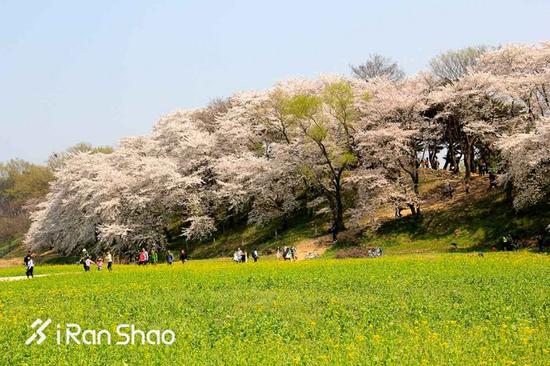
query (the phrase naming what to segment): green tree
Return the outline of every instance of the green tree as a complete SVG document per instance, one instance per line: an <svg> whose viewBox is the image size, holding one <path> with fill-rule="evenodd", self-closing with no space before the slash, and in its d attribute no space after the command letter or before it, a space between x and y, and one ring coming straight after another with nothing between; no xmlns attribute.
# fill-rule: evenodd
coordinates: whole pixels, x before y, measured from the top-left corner
<svg viewBox="0 0 550 366"><path fill-rule="evenodd" d="M344 200L345 183L344 179L347 173L355 168L358 160L354 147L354 123L359 115L354 106L354 98L351 86L347 81L339 81L325 84L323 92L319 95L299 94L287 99L285 108L292 117L302 136L303 158L303 173L311 183L319 189L328 201L332 216L332 229L333 239L336 240L338 233L345 229L344 214L346 207Z"/></svg>

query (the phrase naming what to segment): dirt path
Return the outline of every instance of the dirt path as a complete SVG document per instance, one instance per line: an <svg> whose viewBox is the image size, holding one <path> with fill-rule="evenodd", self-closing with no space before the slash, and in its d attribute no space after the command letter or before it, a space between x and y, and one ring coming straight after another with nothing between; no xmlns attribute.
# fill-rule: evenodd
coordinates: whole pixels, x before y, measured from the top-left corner
<svg viewBox="0 0 550 366"><path fill-rule="evenodd" d="M0 282L12 281L23 280L27 280L27 277L25 276L13 276L9 277L0 277ZM35 278L40 277L45 277L50 275L48 274L43 274L39 275L36 275L34 276Z"/></svg>
<svg viewBox="0 0 550 366"><path fill-rule="evenodd" d="M321 257L330 246L330 236L325 236L323 237L308 239L304 239L294 244L297 250L298 256L298 260L306 259L306 256L311 253L315 253Z"/></svg>
<svg viewBox="0 0 550 366"><path fill-rule="evenodd" d="M70 274L72 275L84 273L85 272L63 272L59 273L50 273L40 274L34 275L34 278L37 278L51 276L61 276ZM27 276L7 276L5 277L0 277L0 282L14 281L23 280L27 280Z"/></svg>
<svg viewBox="0 0 550 366"><path fill-rule="evenodd" d="M23 261L22 258L12 258L8 259L0 259L0 268L7 267L17 266L22 265Z"/></svg>

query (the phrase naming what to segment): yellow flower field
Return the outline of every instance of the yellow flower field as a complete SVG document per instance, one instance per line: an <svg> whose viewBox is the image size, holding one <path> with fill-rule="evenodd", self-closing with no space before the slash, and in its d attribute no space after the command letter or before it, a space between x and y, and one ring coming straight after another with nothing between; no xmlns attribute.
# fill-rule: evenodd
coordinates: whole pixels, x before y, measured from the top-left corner
<svg viewBox="0 0 550 366"><path fill-rule="evenodd" d="M538 365L548 364L550 331L550 256L525 253L490 253L482 257L466 254L417 255L376 259L318 260L284 263L270 260L244 264L213 260L142 267L132 265L116 266L113 272L82 273L77 266L36 267L36 273L50 272L58 274L27 281L0 282L0 365L71 364L93 363L98 365L149 364L181 364L190 365L289 364L322 365L328 364L463 365L493 364ZM56 327L52 325L43 332L48 338L41 344L25 345L25 340L32 334L31 323L37 319L51 319L53 324L77 323L84 329L106 329L113 332L120 323L132 324L141 329L171 329L176 336L173 345L101 345L55 344ZM0 271L0 276L14 274L14 269Z"/></svg>

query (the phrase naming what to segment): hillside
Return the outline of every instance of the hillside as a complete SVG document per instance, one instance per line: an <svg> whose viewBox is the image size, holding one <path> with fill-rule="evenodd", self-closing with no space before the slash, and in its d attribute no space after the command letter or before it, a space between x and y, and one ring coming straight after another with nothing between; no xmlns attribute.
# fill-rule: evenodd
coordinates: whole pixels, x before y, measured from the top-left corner
<svg viewBox="0 0 550 366"><path fill-rule="evenodd" d="M550 211L542 207L535 207L528 211L516 213L506 198L506 193L500 188L489 189L488 176L473 176L470 188L470 194L466 194L461 183L461 174L457 175L441 170L421 169L420 193L423 201L421 218L413 217L408 210L402 210L403 217L395 219L393 211L381 212L379 218L382 223L376 232L363 232L357 229L345 232L340 235L339 244L331 247L330 236L323 235L328 227L315 220L304 217L297 218L294 225L286 230L277 230L277 224L268 225L264 227L245 227L217 237L215 241L188 246L194 258L203 258L219 256L229 256L238 247L250 250L256 249L269 255L277 246L292 245L296 246L301 256L311 252L333 256L340 250L352 247L382 246L387 254L397 254L439 252L447 252L451 250L451 243L456 243L459 251L488 250L495 244L501 236L510 233L528 245L534 245L534 237L550 223ZM444 187L449 181L455 189L452 200L446 195ZM171 245L175 249L184 246L183 242L176 242Z"/></svg>
<svg viewBox="0 0 550 366"><path fill-rule="evenodd" d="M506 195L501 188L488 190L488 177L474 176L470 188L470 194L466 194L461 184L461 176L442 170L422 169L420 189L423 201L421 217L412 217L407 209L402 212L403 217L395 219L392 211L379 213L380 227L374 232L364 232L358 229L351 229L341 234L338 245L333 246L330 240L330 235L326 235L327 225L315 219L304 216L296 218L287 229L281 229L280 223L276 222L263 226L251 226L233 227L224 234L217 235L216 239L208 242L186 244L180 239L168 244L173 251L185 247L194 258L228 257L238 247L248 250L258 249L264 256L272 254L278 246L292 245L298 248L299 258L313 252L330 257L339 255L346 256L350 248L359 248L377 246L382 247L387 255L416 253L447 252L451 250L451 243L456 243L459 251L488 250L503 235L510 233L519 238L527 245L534 245L534 238L550 221L550 211L541 207L536 207L526 212L516 213L506 199ZM0 265L17 264L25 250L18 239L0 245ZM55 263L64 261L52 252L42 254L41 262ZM449 181L455 188L454 197L450 200L443 187ZM75 258L67 258L70 263Z"/></svg>

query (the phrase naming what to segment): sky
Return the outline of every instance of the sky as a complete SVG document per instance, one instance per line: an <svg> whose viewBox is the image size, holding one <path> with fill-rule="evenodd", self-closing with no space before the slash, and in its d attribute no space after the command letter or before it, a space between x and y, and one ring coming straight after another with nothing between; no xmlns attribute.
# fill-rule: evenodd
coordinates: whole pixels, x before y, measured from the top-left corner
<svg viewBox="0 0 550 366"><path fill-rule="evenodd" d="M393 58L410 75L427 68L430 58L442 52L471 45L499 45L509 43L534 43L550 39L550 0L463 0L307 1L289 0L267 1L161 1L101 1L0 0L0 162L16 157L42 164L50 154L81 142L88 142L94 145L115 145L121 137L147 134L161 115L179 109L202 107L215 97L226 97L238 91L266 89L279 80L295 77L314 77L327 73L349 74L349 65L363 62L373 52Z"/></svg>

